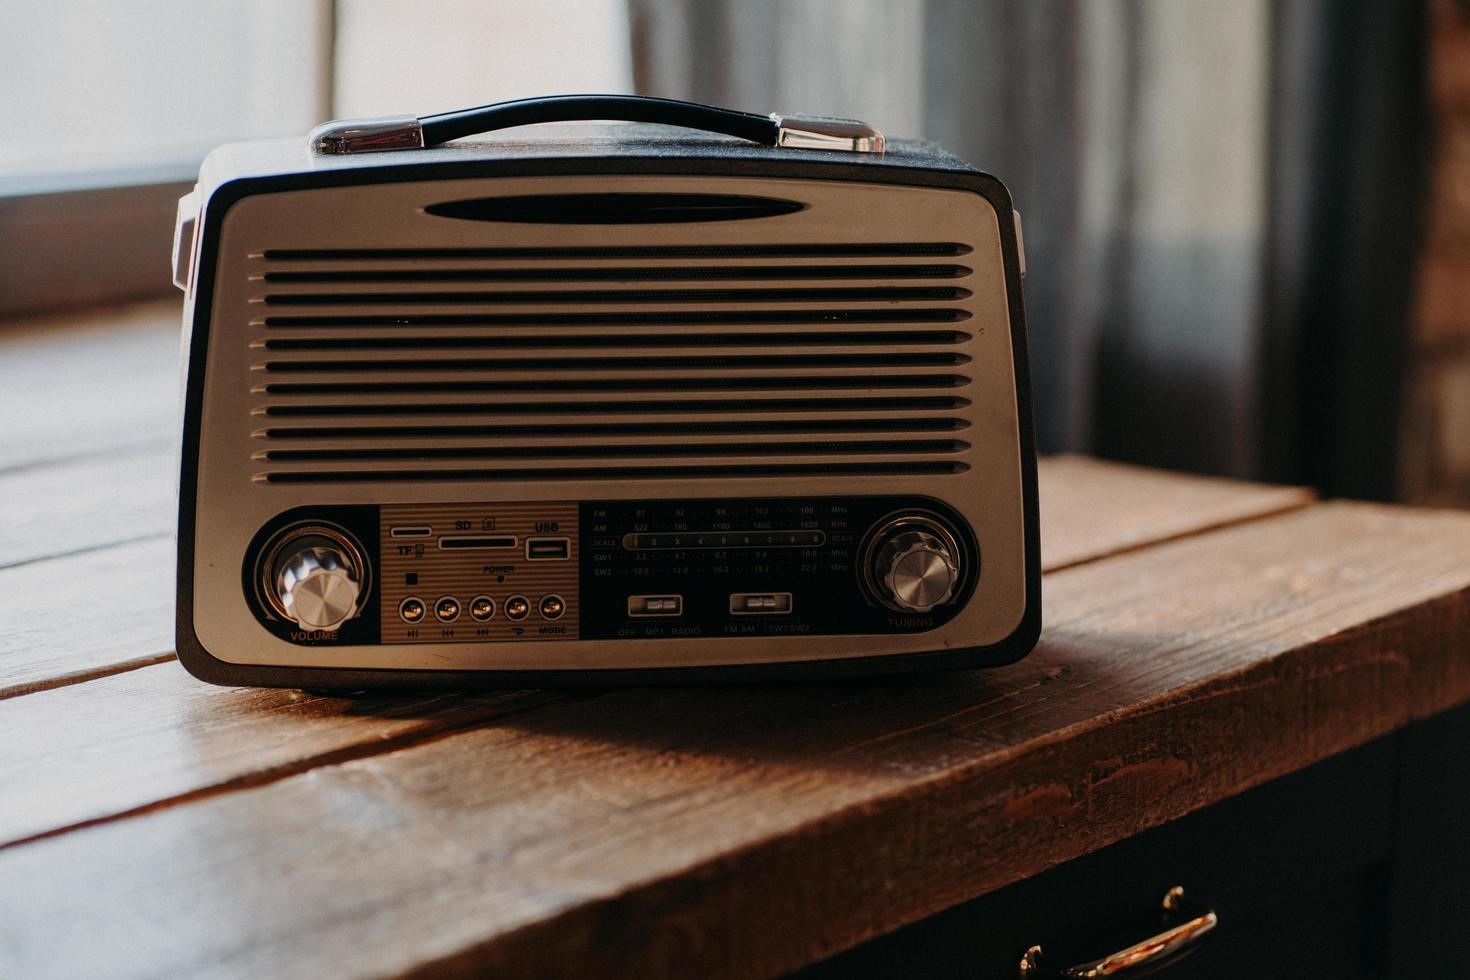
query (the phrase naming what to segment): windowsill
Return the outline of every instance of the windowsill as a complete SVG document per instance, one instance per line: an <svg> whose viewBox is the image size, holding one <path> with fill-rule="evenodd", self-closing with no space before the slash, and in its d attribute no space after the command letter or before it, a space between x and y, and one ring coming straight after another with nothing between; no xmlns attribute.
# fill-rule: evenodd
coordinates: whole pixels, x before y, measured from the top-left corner
<svg viewBox="0 0 1470 980"><path fill-rule="evenodd" d="M124 451L149 446L171 448L176 438L180 299L169 299L123 305L100 305L61 314L0 321L0 470L29 467L88 454Z"/></svg>
<svg viewBox="0 0 1470 980"><path fill-rule="evenodd" d="M165 295L170 286L169 266L178 198L192 189L191 181L139 184L0 197L0 243L6 243L5 261L0 263L0 317L10 318L38 312L130 301Z"/></svg>

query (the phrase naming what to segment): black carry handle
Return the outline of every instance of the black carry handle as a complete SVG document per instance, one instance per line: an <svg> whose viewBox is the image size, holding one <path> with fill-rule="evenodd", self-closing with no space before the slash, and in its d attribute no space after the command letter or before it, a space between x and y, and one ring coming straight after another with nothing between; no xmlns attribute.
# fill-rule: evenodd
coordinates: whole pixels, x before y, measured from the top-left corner
<svg viewBox="0 0 1470 980"><path fill-rule="evenodd" d="M469 109L440 113L420 118L425 146L433 146L459 138L523 125L580 120L613 120L670 125L725 134L768 146L776 145L780 125L773 117L675 100L629 95L562 95L503 102Z"/></svg>
<svg viewBox="0 0 1470 980"><path fill-rule="evenodd" d="M725 134L766 146L883 153L884 135L861 121L828 117L748 113L682 101L641 96L605 95L561 95L510 101L421 117L410 116L327 122L313 129L308 138L311 149L318 154L340 154L433 147L463 137L525 125L562 121L613 120L661 124Z"/></svg>

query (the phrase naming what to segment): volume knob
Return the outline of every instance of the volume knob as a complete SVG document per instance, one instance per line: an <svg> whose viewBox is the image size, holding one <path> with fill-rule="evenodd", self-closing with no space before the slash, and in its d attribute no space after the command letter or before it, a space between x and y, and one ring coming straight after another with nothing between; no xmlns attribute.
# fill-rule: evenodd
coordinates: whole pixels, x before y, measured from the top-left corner
<svg viewBox="0 0 1470 980"><path fill-rule="evenodd" d="M958 546L953 535L945 527L926 517L915 516L893 520L875 534L869 553L868 582L877 599L891 608L905 611L926 612L952 601L961 580L962 569Z"/></svg>
<svg viewBox="0 0 1470 980"><path fill-rule="evenodd" d="M281 607L289 618L305 629L326 631L335 630L359 611L361 576L354 562L333 542L327 539L311 536L289 545L275 565L274 585Z"/></svg>

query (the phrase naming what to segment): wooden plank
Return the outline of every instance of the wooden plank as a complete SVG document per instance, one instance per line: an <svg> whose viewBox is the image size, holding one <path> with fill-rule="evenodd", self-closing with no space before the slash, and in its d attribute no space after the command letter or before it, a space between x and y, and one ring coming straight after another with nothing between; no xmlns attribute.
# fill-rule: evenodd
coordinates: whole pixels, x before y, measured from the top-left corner
<svg viewBox="0 0 1470 980"><path fill-rule="evenodd" d="M1318 760L1469 697L1470 515L1419 513L1366 505L1328 504L1147 549L1048 576L1047 630L1038 653L1011 668L847 684L611 692L573 704L556 701L480 729L0 851L0 973L17 975L391 972L431 965L452 973L759 975L788 969Z"/></svg>
<svg viewBox="0 0 1470 980"><path fill-rule="evenodd" d="M0 570L0 686L0 699L173 659L174 599L174 541L166 536ZM55 719L56 726L69 725L86 706L77 703Z"/></svg>
<svg viewBox="0 0 1470 980"><path fill-rule="evenodd" d="M0 475L0 497L8 505L0 510L0 569L47 558L170 533L176 523L176 452L171 445L136 448L113 454L66 460L13 470Z"/></svg>
<svg viewBox="0 0 1470 980"><path fill-rule="evenodd" d="M4 420L0 444L0 470L82 455L145 445L173 445L177 426L180 302L173 300L99 310L82 316L76 314L0 324L0 420Z"/></svg>
<svg viewBox="0 0 1470 980"><path fill-rule="evenodd" d="M220 688L199 683L174 664L161 664L25 698L0 710L0 743L6 747L2 784L24 792L24 805L0 806L0 844L202 793L261 783L329 762L391 750L468 723L507 717L553 699L575 702L576 697L542 692L500 692L365 698L351 701L294 691Z"/></svg>
<svg viewBox="0 0 1470 980"><path fill-rule="evenodd" d="M1260 484L1162 471L1070 454L1042 460L1039 471L1043 569L1052 571L1139 547L1310 505L1314 498L1308 488Z"/></svg>

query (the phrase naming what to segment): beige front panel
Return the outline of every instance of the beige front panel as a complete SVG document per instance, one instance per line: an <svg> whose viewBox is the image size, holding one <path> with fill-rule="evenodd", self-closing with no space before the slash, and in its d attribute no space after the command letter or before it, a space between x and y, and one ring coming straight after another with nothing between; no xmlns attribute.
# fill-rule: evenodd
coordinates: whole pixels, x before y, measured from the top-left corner
<svg viewBox="0 0 1470 980"><path fill-rule="evenodd" d="M227 662L297 666L438 669L557 669L674 666L836 658L989 644L1013 632L1024 610L1023 524L1013 360L998 222L987 200L974 193L888 185L770 179L617 176L480 179L302 191L246 198L224 220L207 361L196 518L195 630L206 651ZM951 623L925 634L802 638L527 642L490 640L334 648L298 646L272 636L258 624L240 589L246 545L264 523L287 509L308 504L424 505L446 503L909 493L942 498L967 518L981 543L984 571L973 599ZM958 429L939 441L924 434L781 437L787 443L812 442L812 462L854 471L787 476L806 461L799 444L773 463L760 441L723 434L701 440L705 455L681 461L689 467L745 466L732 475L704 476L642 463L626 474L539 479L553 463L512 459L472 467L495 478L447 479L467 466L459 460L404 460L433 436L396 435L391 443L363 431L352 445L381 450L384 460L300 462L281 450L333 448L332 439L283 441L267 433L319 421L267 414L325 400L344 414L333 425L370 427L398 416L373 417L376 407L427 406L442 427L478 420L451 414L469 396L439 391L479 384L484 367L460 354L394 350L405 331L375 294L411 295L411 316L455 324L426 332L485 338L525 336L516 326L460 324L467 311L492 310L498 315L619 314L641 309L608 291L668 289L670 284L610 281L559 284L560 291L595 294L551 303L524 299L525 284L475 283L481 306L415 295L469 287L369 281L361 284L268 281L267 250L504 248L761 244L960 242L969 250L950 259L816 258L784 261L804 267L952 263L963 267L953 300L834 298L819 305L840 320L850 310L877 310L886 321L847 324L841 346L827 346L836 328L800 319L814 304L773 292L755 304L766 319L825 337L807 347L770 349L778 364L750 362L749 334L777 327L721 324L717 314L734 307L702 301L697 293L656 301L660 327L686 338L710 335L699 351L724 364L725 393L707 384L710 372L669 367L689 351L639 349L639 366L616 375L650 390L612 395L571 385L557 396L557 422L687 420L681 401L730 399L729 407L704 417L741 420L787 399L875 400L865 419L902 419L916 414L897 403L906 398L954 397ZM797 214L743 221L619 226L536 225L450 220L424 214L427 204L482 196L614 192L755 194L804 202ZM473 395L476 405L498 398L519 420L552 369L517 363L514 351L494 368L504 396ZM814 271L812 280L697 280L698 289L819 290L844 285ZM331 352L283 350L279 342L328 336L370 341L345 364ZM582 318L582 326L538 325L545 337L572 332L591 343L644 329ZM609 354L593 348L556 355L591 357L568 377L601 377L622 355L610 339ZM354 269L436 269L467 264L420 257L347 262ZM579 260L493 259L474 267L518 270L586 266ZM922 292L931 283L899 271L889 280L866 275L859 287ZM683 258L676 264L693 268L778 264L767 259ZM932 470L906 472L905 440L941 446L920 460ZM905 322L906 312L939 307L960 311L953 323ZM326 311L348 323L365 316L365 326L299 327ZM901 333L943 329L959 340L906 342ZM341 270L343 261L300 260L290 269ZM647 269L664 259L630 258L607 263ZM640 442L671 445L691 437L651 434ZM792 409L791 420L820 421L824 411ZM335 292L360 298L323 305L322 295ZM282 380L329 393L298 394ZM587 443L570 436L550 438L550 445Z"/></svg>

